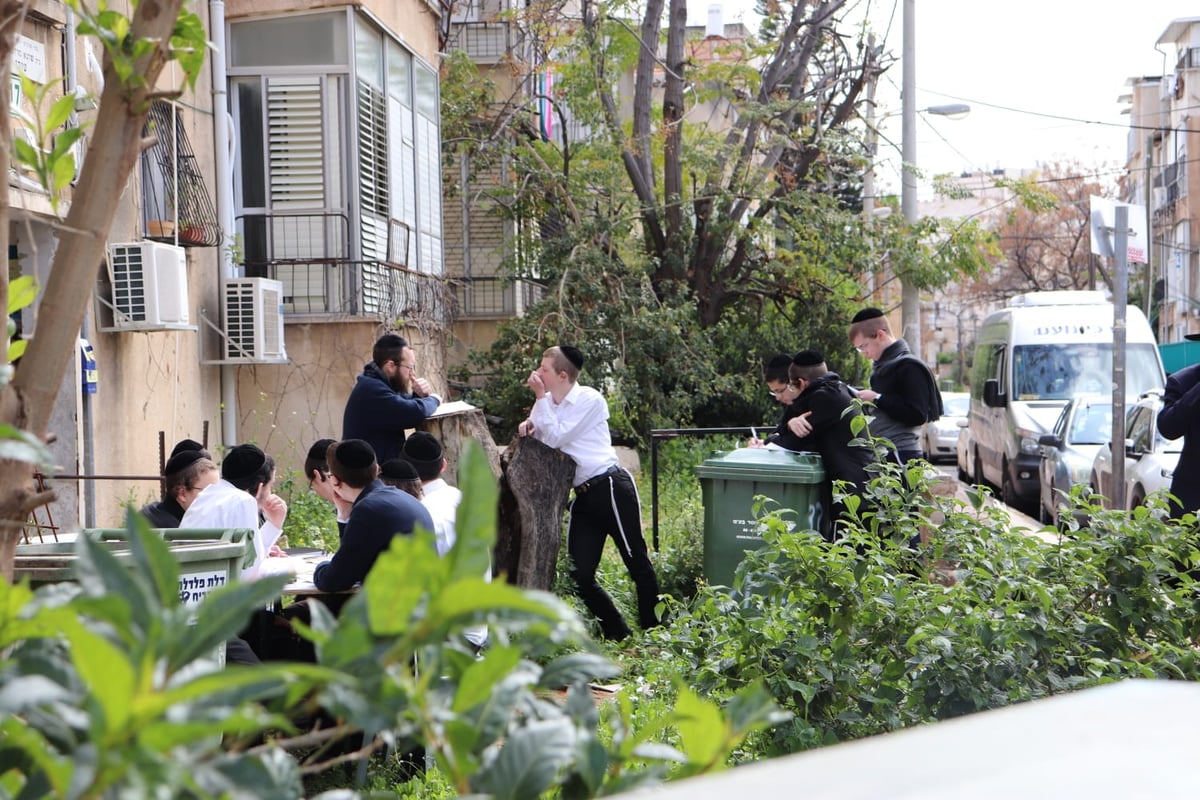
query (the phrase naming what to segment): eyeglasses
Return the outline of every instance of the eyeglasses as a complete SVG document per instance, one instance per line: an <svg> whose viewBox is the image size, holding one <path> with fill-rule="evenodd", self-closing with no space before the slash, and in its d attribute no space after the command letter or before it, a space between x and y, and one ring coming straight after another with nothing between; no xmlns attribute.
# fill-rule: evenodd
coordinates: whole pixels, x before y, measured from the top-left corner
<svg viewBox="0 0 1200 800"><path fill-rule="evenodd" d="M874 335L864 340L862 344L856 345L854 346L855 350L861 353L865 353L868 347L869 343L877 337Z"/></svg>
<svg viewBox="0 0 1200 800"><path fill-rule="evenodd" d="M777 399L787 393L796 391L798 387L790 383L782 389L774 390L769 389L768 392L772 398L776 398Z"/></svg>
<svg viewBox="0 0 1200 800"><path fill-rule="evenodd" d="M406 369L411 372L415 371L415 363L411 363L395 362L399 368Z"/></svg>

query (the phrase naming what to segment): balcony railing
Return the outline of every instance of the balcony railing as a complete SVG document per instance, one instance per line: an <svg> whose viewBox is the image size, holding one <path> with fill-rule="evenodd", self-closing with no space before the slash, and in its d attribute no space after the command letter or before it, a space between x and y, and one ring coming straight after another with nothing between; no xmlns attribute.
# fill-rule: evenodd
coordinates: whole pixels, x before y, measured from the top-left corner
<svg viewBox="0 0 1200 800"><path fill-rule="evenodd" d="M502 21L496 22L469 21L452 23L447 45L449 49L464 50L476 63L493 64L498 62L521 44L522 36L517 26Z"/></svg>
<svg viewBox="0 0 1200 800"><path fill-rule="evenodd" d="M401 264L375 259L351 259L347 217L339 213L282 213L278 214L248 214L240 218L244 252L242 258L247 276L277 279L283 284L283 311L289 315L340 316L369 316L389 320L418 320L440 326L449 320L449 291L443 278L413 271ZM387 253L406 253L407 247L392 247L389 243ZM396 239L407 239L401 229Z"/></svg>
<svg viewBox="0 0 1200 800"><path fill-rule="evenodd" d="M459 318L512 318L524 313L544 295L545 287L541 284L526 280L515 280L491 276L487 277L458 277L451 279Z"/></svg>

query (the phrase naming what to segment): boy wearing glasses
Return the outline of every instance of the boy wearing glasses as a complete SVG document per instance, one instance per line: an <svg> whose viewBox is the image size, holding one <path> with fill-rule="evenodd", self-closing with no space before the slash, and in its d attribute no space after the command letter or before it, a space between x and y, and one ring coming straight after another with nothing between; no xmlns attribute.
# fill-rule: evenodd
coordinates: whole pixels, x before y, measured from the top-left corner
<svg viewBox="0 0 1200 800"><path fill-rule="evenodd" d="M871 435L889 440L895 446L901 465L925 457L920 441L921 425L938 419L943 411L940 392L928 367L911 352L906 342L892 334L888 320L879 308L867 308L855 314L849 329L850 343L874 364L870 379L870 388L858 391L858 398L874 405L871 426Z"/></svg>
<svg viewBox="0 0 1200 800"><path fill-rule="evenodd" d="M414 352L403 337L393 334L385 334L376 341L373 349L372 360L365 365L346 403L343 421L343 440L359 439L371 444L379 464L400 456L407 430L413 428L433 413L441 403L440 397L432 393L428 380L416 377Z"/></svg>
<svg viewBox="0 0 1200 800"><path fill-rule="evenodd" d="M764 446L781 449L794 449L779 442L780 438L787 434L786 424L795 414L792 405L798 393L795 387L790 383L788 371L792 361L792 356L780 354L770 358L764 365L764 382L772 399L784 407L780 420L775 430L770 433L764 442L755 435L748 440L747 446L752 448ZM797 445L796 450L804 449Z"/></svg>

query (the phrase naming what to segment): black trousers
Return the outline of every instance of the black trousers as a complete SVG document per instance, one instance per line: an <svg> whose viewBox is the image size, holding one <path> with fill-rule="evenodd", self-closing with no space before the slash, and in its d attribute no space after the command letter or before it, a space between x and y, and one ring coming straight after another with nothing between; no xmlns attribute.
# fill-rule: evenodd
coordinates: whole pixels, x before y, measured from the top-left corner
<svg viewBox="0 0 1200 800"><path fill-rule="evenodd" d="M571 561L570 574L585 605L599 620L605 639L622 640L630 634L630 628L607 593L596 580L596 573L607 538L611 536L636 587L639 623L644 630L659 624L654 612L659 592L657 578L649 558L641 526L640 502L633 478L626 470L621 469L590 482L586 491L576 491L570 505L567 548Z"/></svg>

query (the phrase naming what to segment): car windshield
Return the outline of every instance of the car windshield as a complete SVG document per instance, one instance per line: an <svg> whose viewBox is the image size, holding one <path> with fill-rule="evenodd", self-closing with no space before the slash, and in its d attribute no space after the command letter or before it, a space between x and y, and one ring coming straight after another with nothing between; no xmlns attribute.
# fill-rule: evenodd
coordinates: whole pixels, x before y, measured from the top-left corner
<svg viewBox="0 0 1200 800"><path fill-rule="evenodd" d="M1068 436L1069 443L1079 445L1101 445L1110 441L1112 428L1112 403L1093 403L1091 404L1081 404L1075 413Z"/></svg>
<svg viewBox="0 0 1200 800"><path fill-rule="evenodd" d="M1086 344L1061 344L1027 345L1015 347L1013 357L1013 383L1016 397L1021 400L1067 400L1079 395L1111 393L1112 357L1112 344L1090 343ZM1127 344L1126 371L1126 396L1134 398L1149 390L1163 388L1154 344Z"/></svg>
<svg viewBox="0 0 1200 800"><path fill-rule="evenodd" d="M951 417L963 417L967 416L969 407L969 396L955 397L947 397L943 395L944 416Z"/></svg>

